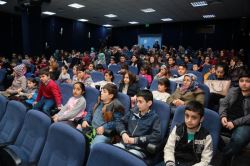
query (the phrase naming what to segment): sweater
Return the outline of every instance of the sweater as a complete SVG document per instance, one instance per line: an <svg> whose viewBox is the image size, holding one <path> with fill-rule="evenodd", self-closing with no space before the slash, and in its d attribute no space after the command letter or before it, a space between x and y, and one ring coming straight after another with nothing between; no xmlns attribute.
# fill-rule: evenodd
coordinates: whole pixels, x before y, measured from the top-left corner
<svg viewBox="0 0 250 166"><path fill-rule="evenodd" d="M42 97L45 97L47 99L51 99L55 100L57 107L60 107L62 102L62 97L61 92L58 85L52 80L49 80L46 84L42 83L41 83L38 91L38 95L36 99L37 102L41 100Z"/></svg>

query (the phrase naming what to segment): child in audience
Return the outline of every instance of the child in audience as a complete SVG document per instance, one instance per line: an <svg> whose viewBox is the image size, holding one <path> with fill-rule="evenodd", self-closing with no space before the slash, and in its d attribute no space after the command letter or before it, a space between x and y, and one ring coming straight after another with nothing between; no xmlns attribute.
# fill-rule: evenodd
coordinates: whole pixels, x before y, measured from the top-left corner
<svg viewBox="0 0 250 166"><path fill-rule="evenodd" d="M60 82L66 82L66 83L70 82L70 76L68 72L68 66L65 65L61 67L61 73L58 79Z"/></svg>
<svg viewBox="0 0 250 166"><path fill-rule="evenodd" d="M113 56L110 58L110 62L108 66L109 67L112 65L116 65L115 58Z"/></svg>
<svg viewBox="0 0 250 166"><path fill-rule="evenodd" d="M96 71L103 73L105 72L105 70L102 64L97 64L96 67Z"/></svg>
<svg viewBox="0 0 250 166"><path fill-rule="evenodd" d="M73 66L73 72L72 83L76 83L77 82L78 72L78 65L74 65L76 66Z"/></svg>
<svg viewBox="0 0 250 166"><path fill-rule="evenodd" d="M90 74L95 71L94 69L94 65L95 64L91 63L88 65L88 69L86 71L87 74Z"/></svg>
<svg viewBox="0 0 250 166"><path fill-rule="evenodd" d="M116 130L115 129L116 124L124 114L124 108L120 101L117 98L118 91L116 85L108 83L102 89L100 97L100 101L95 105L94 109L87 113L86 117L84 119L82 124L82 128L85 129L91 126L92 127L96 130L96 135L91 143L91 148L94 144L99 143L105 143L103 142L110 143L111 141L111 137L113 137L107 133L109 133Z"/></svg>
<svg viewBox="0 0 250 166"><path fill-rule="evenodd" d="M27 82L27 81L24 75L26 72L26 68L24 64L20 64L22 65L19 65L13 68L14 79L11 86L5 91L1 92L3 95L7 97L12 96L17 94L26 88Z"/></svg>
<svg viewBox="0 0 250 166"><path fill-rule="evenodd" d="M170 72L166 65L162 65L159 72L154 78L155 79L169 78L170 76Z"/></svg>
<svg viewBox="0 0 250 166"><path fill-rule="evenodd" d="M113 72L109 70L108 70L104 72L104 79L106 80L96 82L91 85L91 86L100 90L102 89L102 87L108 83L110 83L115 84L113 83L114 77Z"/></svg>
<svg viewBox="0 0 250 166"><path fill-rule="evenodd" d="M123 76L123 80L122 78L120 85L119 83L119 92L121 92L125 94L126 94L132 98L136 95L139 89L138 84L136 80L136 76L131 73L132 72L127 71Z"/></svg>
<svg viewBox="0 0 250 166"><path fill-rule="evenodd" d="M198 64L193 64L192 70L195 71L199 71L199 67Z"/></svg>
<svg viewBox="0 0 250 166"><path fill-rule="evenodd" d="M152 105L153 101L153 97L152 93L148 90L142 90L137 93L137 107L136 107L130 111L119 121L117 123L116 129L122 138L121 142L114 145L124 149L125 149L139 157L143 158L147 158L148 153L146 148L149 143L153 144L157 144L161 143L161 124L160 119L158 115L155 111L150 109Z"/></svg>
<svg viewBox="0 0 250 166"><path fill-rule="evenodd" d="M202 104L196 101L192 101L187 104L185 111L185 122L181 124L174 127L169 137L166 145L164 149L164 161L166 166L208 166L210 163L212 158L213 152L212 142L212 138L209 132L203 127L201 125L204 119L204 108Z"/></svg>
<svg viewBox="0 0 250 166"><path fill-rule="evenodd" d="M70 124L70 125L75 127L76 124L74 124L73 120L76 118L85 116L86 112L85 111L86 105L86 101L83 95L85 92L85 87L83 83L81 82L76 82L73 87L73 95L68 101L66 105L62 106L61 110L56 114L52 117L52 118L54 122L63 121L67 121L66 123Z"/></svg>
<svg viewBox="0 0 250 166"><path fill-rule="evenodd" d="M59 88L57 84L51 79L50 78L50 74L48 68L43 68L45 69L41 69L39 73L41 83L38 91L38 95L36 99L37 100L33 102L34 109L37 109L42 111L48 115L49 117L51 113L51 110L55 105L59 111L61 108L61 93Z"/></svg>
<svg viewBox="0 0 250 166"><path fill-rule="evenodd" d="M184 75L187 73L187 66L184 64L180 64L178 67L178 71L177 69L178 75L174 75L168 80L176 82L177 83L177 87L181 87L180 86L183 82Z"/></svg>
<svg viewBox="0 0 250 166"><path fill-rule="evenodd" d="M152 77L150 73L150 67L146 65L143 65L141 68L139 76L141 76L147 79L148 83L148 88L150 86L152 81Z"/></svg>
<svg viewBox="0 0 250 166"><path fill-rule="evenodd" d="M122 64L121 67L120 71L118 71L118 74L124 75L128 70L129 68L127 64Z"/></svg>
<svg viewBox="0 0 250 166"><path fill-rule="evenodd" d="M93 83L93 81L90 75L87 74L84 67L82 66L78 68L77 82L81 82L84 83L85 86L91 86Z"/></svg>
<svg viewBox="0 0 250 166"><path fill-rule="evenodd" d="M26 98L25 103L28 104L28 106L32 106L32 103L36 100L37 96L37 91L38 81L34 78L29 78L27 82L27 88L23 90L24 91L18 93L18 94L21 98L25 98L25 100Z"/></svg>
<svg viewBox="0 0 250 166"><path fill-rule="evenodd" d="M159 100L164 102L168 101L167 100L170 96L170 94L168 92L170 85L170 81L166 78L161 78L163 79L159 79L158 82L158 90L156 91L151 92L153 93L153 95L154 99Z"/></svg>

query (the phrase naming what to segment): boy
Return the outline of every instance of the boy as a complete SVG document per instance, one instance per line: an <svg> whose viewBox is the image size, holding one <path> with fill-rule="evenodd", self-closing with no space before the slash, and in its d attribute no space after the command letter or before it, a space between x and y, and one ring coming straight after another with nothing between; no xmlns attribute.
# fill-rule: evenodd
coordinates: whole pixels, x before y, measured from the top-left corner
<svg viewBox="0 0 250 166"><path fill-rule="evenodd" d="M123 106L117 98L118 90L117 91L117 86L111 83L107 83L102 89L101 93L100 100L95 106L94 109L87 113L87 115L84 119L82 124L82 128L84 129L91 126L96 129L96 134L97 134L91 143L91 148L95 143L100 143L107 142L107 143L111 142L111 136L107 133L110 133L115 130L115 123L119 121L124 113L124 108Z"/></svg>
<svg viewBox="0 0 250 166"><path fill-rule="evenodd" d="M94 83L93 82L91 75L87 74L85 70L84 66L79 66L78 70L77 79L77 83L78 81L84 83L85 86L90 86ZM73 83L75 83L74 81Z"/></svg>
<svg viewBox="0 0 250 166"><path fill-rule="evenodd" d="M147 153L146 148L149 143L153 144L157 144L161 143L161 125L160 120L158 115L155 111L150 109L151 106L153 102L153 97L152 93L148 90L142 90L137 93L137 107L136 107L129 112L117 123L117 128L116 126L117 131L120 135L122 137L122 141L120 143L114 144L117 146L121 148L125 149L141 158L145 158L147 157Z"/></svg>
<svg viewBox="0 0 250 166"><path fill-rule="evenodd" d="M201 122L203 121L204 109L202 104L196 101L192 101L187 104L185 110L185 122L178 126L174 127L169 137L166 145L164 149L164 160L166 166L192 166L190 165L199 166L207 166L210 162L212 158L212 137L206 129L201 126Z"/></svg>
<svg viewBox="0 0 250 166"><path fill-rule="evenodd" d="M50 79L50 73L47 67L43 69L41 69L39 73L41 83L38 91L38 95L35 102L33 102L34 109L42 110L45 114L46 113L49 117L51 113L51 109L56 105L57 109L60 110L61 108L61 94L60 90L58 86L54 81Z"/></svg>

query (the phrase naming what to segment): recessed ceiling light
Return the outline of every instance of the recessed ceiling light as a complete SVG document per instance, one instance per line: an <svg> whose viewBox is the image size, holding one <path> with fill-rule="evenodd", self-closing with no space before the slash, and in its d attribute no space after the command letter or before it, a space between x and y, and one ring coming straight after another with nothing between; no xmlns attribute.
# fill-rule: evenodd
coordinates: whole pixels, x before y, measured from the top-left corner
<svg viewBox="0 0 250 166"><path fill-rule="evenodd" d="M147 8L145 9L141 9L141 11L147 13L153 12L157 11L151 8Z"/></svg>
<svg viewBox="0 0 250 166"><path fill-rule="evenodd" d="M108 24L106 24L102 26L106 27L112 27L112 25Z"/></svg>
<svg viewBox="0 0 250 166"><path fill-rule="evenodd" d="M207 18L206 19L210 18L214 18L217 17L213 14L209 14L211 15L203 15L203 18Z"/></svg>
<svg viewBox="0 0 250 166"><path fill-rule="evenodd" d="M79 9L80 8L84 7L86 6L76 3L71 4L67 5L70 7Z"/></svg>
<svg viewBox="0 0 250 166"><path fill-rule="evenodd" d="M0 0L0 5L3 5L7 3L8 2L2 1Z"/></svg>
<svg viewBox="0 0 250 166"><path fill-rule="evenodd" d="M111 18L117 17L117 15L112 14L108 14L103 16Z"/></svg>
<svg viewBox="0 0 250 166"><path fill-rule="evenodd" d="M127 23L131 24L138 24L140 22L132 21Z"/></svg>
<svg viewBox="0 0 250 166"><path fill-rule="evenodd" d="M173 21L173 19L171 18L164 18L160 20L164 21Z"/></svg>
<svg viewBox="0 0 250 166"><path fill-rule="evenodd" d="M78 21L85 22L89 21L86 19L78 19Z"/></svg>
<svg viewBox="0 0 250 166"><path fill-rule="evenodd" d="M53 15L57 13L47 11L43 11L45 12L42 12L42 14L49 15Z"/></svg>
<svg viewBox="0 0 250 166"><path fill-rule="evenodd" d="M207 6L208 5L206 1L199 1L195 2L191 2L190 4L194 7L200 7Z"/></svg>

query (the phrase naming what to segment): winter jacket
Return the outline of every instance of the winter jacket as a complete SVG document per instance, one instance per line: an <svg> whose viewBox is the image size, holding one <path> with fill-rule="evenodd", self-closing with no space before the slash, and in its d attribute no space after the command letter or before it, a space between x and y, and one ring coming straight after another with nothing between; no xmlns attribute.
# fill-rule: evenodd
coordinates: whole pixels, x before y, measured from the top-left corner
<svg viewBox="0 0 250 166"><path fill-rule="evenodd" d="M139 89L138 83L133 83L133 84L128 86L127 95L131 97L132 97L137 94L137 93ZM124 83L120 83L119 88L119 92L123 92L122 91L125 85Z"/></svg>

